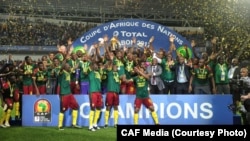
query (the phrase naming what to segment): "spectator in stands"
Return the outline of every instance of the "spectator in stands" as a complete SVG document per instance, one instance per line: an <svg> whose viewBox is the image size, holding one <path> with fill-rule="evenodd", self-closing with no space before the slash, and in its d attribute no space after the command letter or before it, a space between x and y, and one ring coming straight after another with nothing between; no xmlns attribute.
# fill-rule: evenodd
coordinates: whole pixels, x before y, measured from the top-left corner
<svg viewBox="0 0 250 141"><path fill-rule="evenodd" d="M38 22L33 22L29 20L21 18L12 18L7 20L2 25L0 31L1 29L0 36L0 44L5 45L32 45L49 46L53 46L57 45L59 39L65 40L69 35L73 35L77 37L81 35L89 29L96 26L96 24L89 24L84 25L83 23L75 24L74 23L70 24L66 23L58 24L48 22L41 20Z"/></svg>

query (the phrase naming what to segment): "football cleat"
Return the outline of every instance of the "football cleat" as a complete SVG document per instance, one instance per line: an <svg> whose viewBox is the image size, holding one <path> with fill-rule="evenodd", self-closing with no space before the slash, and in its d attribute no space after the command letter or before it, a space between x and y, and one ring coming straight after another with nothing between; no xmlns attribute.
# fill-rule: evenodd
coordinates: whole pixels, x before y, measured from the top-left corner
<svg viewBox="0 0 250 141"><path fill-rule="evenodd" d="M108 126L109 125L105 124L104 128L108 128Z"/></svg>
<svg viewBox="0 0 250 141"><path fill-rule="evenodd" d="M58 127L58 130L64 130L64 128L62 127Z"/></svg>
<svg viewBox="0 0 250 141"><path fill-rule="evenodd" d="M90 130L88 131L92 131L92 132L96 131L93 127L88 129Z"/></svg>
<svg viewBox="0 0 250 141"><path fill-rule="evenodd" d="M73 128L81 129L82 127L78 125L72 125Z"/></svg>
<svg viewBox="0 0 250 141"><path fill-rule="evenodd" d="M101 128L97 126L93 126L93 127L95 130L99 130Z"/></svg>

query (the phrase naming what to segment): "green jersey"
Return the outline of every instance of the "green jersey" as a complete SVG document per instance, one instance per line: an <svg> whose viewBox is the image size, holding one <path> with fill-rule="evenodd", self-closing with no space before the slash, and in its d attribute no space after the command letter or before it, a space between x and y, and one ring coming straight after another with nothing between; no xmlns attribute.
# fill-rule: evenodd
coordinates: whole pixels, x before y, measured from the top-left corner
<svg viewBox="0 0 250 141"><path fill-rule="evenodd" d="M76 81L76 72L74 68L76 65L76 61L72 59L69 59L68 61L67 59L67 63L70 65L71 69L71 81Z"/></svg>
<svg viewBox="0 0 250 141"><path fill-rule="evenodd" d="M119 77L120 76L125 75L125 70L124 63L120 60L116 58L115 58L113 62L113 64L117 66L118 68Z"/></svg>
<svg viewBox="0 0 250 141"><path fill-rule="evenodd" d="M115 72L111 70L110 72L109 70L107 74L108 76L107 91L110 92L114 92L119 93L120 91L120 81L118 72Z"/></svg>
<svg viewBox="0 0 250 141"><path fill-rule="evenodd" d="M64 70L63 71L59 73L59 79L60 91L60 95L66 95L71 94L70 81L71 80L70 77L70 73Z"/></svg>
<svg viewBox="0 0 250 141"><path fill-rule="evenodd" d="M36 79L36 85L39 86L46 85L46 80L45 82L46 78L47 80L48 72L44 70L45 71L41 71L38 69L36 69L34 75L34 76Z"/></svg>
<svg viewBox="0 0 250 141"><path fill-rule="evenodd" d="M47 68L46 66L48 74L48 79L52 78L51 77L51 75L53 67L53 63L49 58L47 61Z"/></svg>
<svg viewBox="0 0 250 141"><path fill-rule="evenodd" d="M216 66L215 60L210 60L207 65L213 70L215 69L215 64ZM214 72L213 71L213 73L214 73Z"/></svg>
<svg viewBox="0 0 250 141"><path fill-rule="evenodd" d="M90 71L88 76L89 78L89 92L90 94L94 92L101 92L101 76L99 72L100 71Z"/></svg>
<svg viewBox="0 0 250 141"><path fill-rule="evenodd" d="M58 66L53 68L51 72L52 73L54 78L57 78L59 75L59 73L61 69L61 65Z"/></svg>
<svg viewBox="0 0 250 141"><path fill-rule="evenodd" d="M161 75L161 78L166 81L170 81L174 80L175 74L175 72L170 69L170 66L166 59L162 59L161 65L163 69L162 68L163 71Z"/></svg>
<svg viewBox="0 0 250 141"><path fill-rule="evenodd" d="M192 72L193 76L194 74L193 84L197 85L198 86L199 86L209 85L210 81L209 78L212 77L212 72L210 68L206 66L207 67L199 68L195 68Z"/></svg>
<svg viewBox="0 0 250 141"><path fill-rule="evenodd" d="M90 62L86 61L86 62L81 61L79 64L80 72L80 81L83 82L89 81L88 73L91 72L90 66Z"/></svg>
<svg viewBox="0 0 250 141"><path fill-rule="evenodd" d="M107 83L108 80L107 71L106 69L101 69L99 70L101 77L101 85L103 86L107 86L108 81Z"/></svg>
<svg viewBox="0 0 250 141"><path fill-rule="evenodd" d="M139 98L145 98L149 97L148 86L148 80L142 76L137 76L133 78L134 84L135 82L136 90L136 97Z"/></svg>
<svg viewBox="0 0 250 141"><path fill-rule="evenodd" d="M134 70L133 71L134 65L135 67L134 61L132 61L126 60L125 63L125 70L126 78L128 79L132 78Z"/></svg>
<svg viewBox="0 0 250 141"><path fill-rule="evenodd" d="M214 75L215 79L215 83L218 84L227 84L229 83L229 79L227 73L228 75L228 67L226 63L225 65L225 63L221 65L222 64L217 63L219 64L216 64L215 69L215 77Z"/></svg>
<svg viewBox="0 0 250 141"><path fill-rule="evenodd" d="M25 64L23 69L24 69L23 81L23 85L28 86L28 85L32 85L33 84L32 75L34 68L34 66L33 65L29 65Z"/></svg>

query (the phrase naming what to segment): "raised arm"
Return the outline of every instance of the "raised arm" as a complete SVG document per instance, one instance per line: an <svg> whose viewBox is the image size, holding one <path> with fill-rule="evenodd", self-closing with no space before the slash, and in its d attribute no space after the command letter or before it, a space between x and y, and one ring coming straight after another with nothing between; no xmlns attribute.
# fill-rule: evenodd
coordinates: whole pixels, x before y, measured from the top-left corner
<svg viewBox="0 0 250 141"><path fill-rule="evenodd" d="M135 72L147 79L150 79L150 75L146 74L143 69L144 68L140 68L136 67L134 69Z"/></svg>

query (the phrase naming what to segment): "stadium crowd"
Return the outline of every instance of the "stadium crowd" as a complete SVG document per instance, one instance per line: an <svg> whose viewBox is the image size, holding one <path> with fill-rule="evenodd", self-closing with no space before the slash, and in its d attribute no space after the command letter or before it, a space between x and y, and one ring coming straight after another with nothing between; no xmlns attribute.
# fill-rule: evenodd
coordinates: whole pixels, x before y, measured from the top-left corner
<svg viewBox="0 0 250 141"><path fill-rule="evenodd" d="M77 22L67 23L69 22L64 22L57 24L48 22L40 19L41 20L32 21L28 19L24 18L10 18L0 23L0 44L3 45L26 45L47 46L51 46L56 45L60 42L65 40L69 35L76 37L80 36L81 35L89 29L90 29L97 26L96 24L85 24Z"/></svg>
<svg viewBox="0 0 250 141"><path fill-rule="evenodd" d="M32 24L23 19L13 20L1 25L1 44L10 45L58 45L58 52L51 52L50 54L42 56L39 60L34 60L29 56L25 56L23 60L13 60L11 54L2 66L0 74L1 78L1 87L2 105L4 109L4 115L0 121L0 127L10 127L9 121L11 110L16 109L16 117L17 121L21 117L20 100L20 95L27 95L61 94L60 74L66 68L63 64L67 63L70 67L70 86L72 94L90 94L91 86L90 75L94 69L96 75L96 79L100 80L101 89L99 90L102 95L110 91L120 94L137 94L138 87L136 82L130 80L138 76L147 76L148 81L147 91L151 94L232 94L234 103L233 106L233 112L239 112L246 115L244 119L245 123L249 122L250 112L248 99L242 102L240 94L248 94L250 86L250 80L247 66L241 65L238 58L229 54L226 47L218 43L216 37L212 37L209 41L209 45L204 52L200 54L196 51L197 43L196 39L191 41L193 57L188 53L188 47L184 47L184 52L179 52L174 44L174 37L170 35L169 39L170 45L169 50L161 49L156 52L152 44L154 41L154 37L150 38L149 46L141 48L135 44L129 47L121 48L117 42L111 42L111 37L104 36L103 40L93 45L93 48L73 51L72 46L72 40L96 25L69 24L55 25L50 23L38 22ZM118 84L118 88L114 90L109 90L109 80ZM104 54L100 54L100 49L104 50ZM97 64L98 68L94 68L93 64ZM136 43L136 38L133 38L133 43ZM90 127L91 131L95 130ZM112 75L108 74L112 71Z"/></svg>
<svg viewBox="0 0 250 141"><path fill-rule="evenodd" d="M70 36L70 37L75 39L75 38L79 37L84 33L90 29L91 29L97 26L98 25L94 23L68 22L64 22L54 23L50 22L40 19L33 21L26 18L10 18L0 22L0 45L22 45L49 46L55 46L59 43L61 44L65 44L66 42L66 38ZM198 32L191 31L193 32L186 30L188 31L176 31L180 34L187 38L187 40L195 39L202 44L203 39L204 41L204 36L202 32Z"/></svg>

